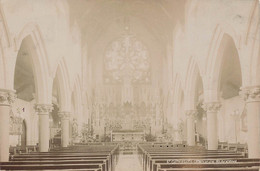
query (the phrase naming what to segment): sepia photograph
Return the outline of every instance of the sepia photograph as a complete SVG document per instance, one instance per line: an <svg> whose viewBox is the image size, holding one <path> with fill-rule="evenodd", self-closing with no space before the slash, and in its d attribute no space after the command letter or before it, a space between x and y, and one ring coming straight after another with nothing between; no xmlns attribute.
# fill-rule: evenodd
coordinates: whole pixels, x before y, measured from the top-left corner
<svg viewBox="0 0 260 171"><path fill-rule="evenodd" d="M208 171L260 171L260 0L0 0L0 170L7 171L21 170L54 171Z"/></svg>

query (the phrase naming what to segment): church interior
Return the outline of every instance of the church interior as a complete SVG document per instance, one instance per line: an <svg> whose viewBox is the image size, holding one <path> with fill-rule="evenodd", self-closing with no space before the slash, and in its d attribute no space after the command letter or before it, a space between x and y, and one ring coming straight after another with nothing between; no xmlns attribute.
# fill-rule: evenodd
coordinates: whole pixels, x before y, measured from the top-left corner
<svg viewBox="0 0 260 171"><path fill-rule="evenodd" d="M74 170L97 171L195 171L205 170L260 171L260 165L260 0L36 0L0 0L0 170Z"/></svg>

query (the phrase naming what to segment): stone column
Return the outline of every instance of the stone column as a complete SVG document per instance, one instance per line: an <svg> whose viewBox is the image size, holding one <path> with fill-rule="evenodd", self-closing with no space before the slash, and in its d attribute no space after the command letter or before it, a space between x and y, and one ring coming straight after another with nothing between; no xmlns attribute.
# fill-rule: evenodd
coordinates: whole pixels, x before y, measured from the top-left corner
<svg viewBox="0 0 260 171"><path fill-rule="evenodd" d="M217 120L217 114L221 106L222 105L218 102L207 102L209 103L205 103L203 107L207 113L207 136L208 146L208 150L217 150L218 148L218 137Z"/></svg>
<svg viewBox="0 0 260 171"><path fill-rule="evenodd" d="M240 94L243 95L245 102L246 100L247 117L248 133L247 138L248 150L249 158L259 158L260 156L260 86L255 86L253 87L249 87L243 88Z"/></svg>
<svg viewBox="0 0 260 171"><path fill-rule="evenodd" d="M61 111L63 112L59 112L58 116L59 115L61 119L61 141L62 141L61 143L62 147L67 147L69 144L69 120L70 114L69 112Z"/></svg>
<svg viewBox="0 0 260 171"><path fill-rule="evenodd" d="M0 162L5 162L9 160L9 124L10 114L9 116L10 110L10 106L14 101L15 97L15 93L13 91L0 89Z"/></svg>
<svg viewBox="0 0 260 171"><path fill-rule="evenodd" d="M197 112L196 110L188 110L184 113L186 113L187 119L187 144L190 146L195 146L195 116Z"/></svg>
<svg viewBox="0 0 260 171"><path fill-rule="evenodd" d="M36 104L35 107L35 109L39 116L39 151L42 152L48 152L49 150L49 142L50 136L49 119L49 114L53 109L52 104Z"/></svg>
<svg viewBox="0 0 260 171"><path fill-rule="evenodd" d="M203 114L202 121L202 130L203 128L202 134L204 138L205 142L207 138L207 118L206 114L207 113Z"/></svg>

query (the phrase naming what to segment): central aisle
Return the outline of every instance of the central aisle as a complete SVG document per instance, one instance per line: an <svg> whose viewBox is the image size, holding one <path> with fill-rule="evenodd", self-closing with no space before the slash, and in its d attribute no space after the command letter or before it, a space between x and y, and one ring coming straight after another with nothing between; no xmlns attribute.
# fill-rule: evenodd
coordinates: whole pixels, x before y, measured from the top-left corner
<svg viewBox="0 0 260 171"><path fill-rule="evenodd" d="M132 154L122 154L122 152L119 156L119 160L115 168L115 171L143 171L142 168L142 167L138 159L138 155L136 153Z"/></svg>

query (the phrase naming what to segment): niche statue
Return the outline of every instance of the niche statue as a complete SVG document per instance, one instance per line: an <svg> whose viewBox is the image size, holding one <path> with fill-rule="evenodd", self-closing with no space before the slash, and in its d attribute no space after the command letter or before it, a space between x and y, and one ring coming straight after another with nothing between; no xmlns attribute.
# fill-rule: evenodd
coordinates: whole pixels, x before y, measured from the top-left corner
<svg viewBox="0 0 260 171"><path fill-rule="evenodd" d="M72 137L74 138L78 136L78 124L76 119L74 117L72 125Z"/></svg>

